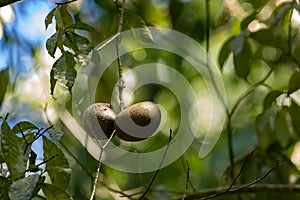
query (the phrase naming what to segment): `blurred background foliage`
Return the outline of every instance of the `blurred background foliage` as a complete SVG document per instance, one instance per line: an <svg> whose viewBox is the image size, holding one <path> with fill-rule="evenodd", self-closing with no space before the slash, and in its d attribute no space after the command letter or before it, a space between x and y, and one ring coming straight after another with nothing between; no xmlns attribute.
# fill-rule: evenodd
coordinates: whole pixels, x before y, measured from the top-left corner
<svg viewBox="0 0 300 200"><path fill-rule="evenodd" d="M258 184L273 184L273 190L266 187L261 191L236 195L223 195L215 199L298 199L300 195L290 188L299 187L300 147L299 139L300 133L300 45L299 40L300 14L300 3L296 0L207 0L126 0L123 31L141 27L165 27L184 33L198 42L205 48L209 38L209 54L212 61L217 64L221 71L226 91L227 120L220 138L210 154L201 160L198 156L201 136L196 140L182 157L170 165L160 170L146 199L172 199L181 198L184 194L188 174L189 185L186 196L193 200L192 194L196 194L207 189L230 185L243 166L242 172L235 184L243 185L262 177L279 161L279 165ZM61 16L62 21L70 15L69 24L82 22L84 26L74 25L70 33L79 35L75 41L77 48L64 41L56 40L56 52L51 41L46 45L47 39L60 30L57 16L47 22L47 31L44 24L47 14L61 1L25 0L0 8L0 104L2 118L9 112L8 123L11 127L21 121L29 121L39 127L44 127L54 124L54 128L45 133L64 153L72 170L66 191L74 199L90 199L93 179L98 163L72 135L59 119L52 106L55 96L55 101L71 110L71 95L72 85L57 84L54 75L50 76L52 67L60 68L56 61L64 55L66 47L77 62L68 66L73 58L65 58L63 65L77 69L91 49L115 34L118 29L120 1L106 0L79 0L63 5L66 9ZM180 122L180 105L174 94L166 88L155 84L139 87L129 99L130 104L141 101L149 100L162 105L168 114L164 128L155 137L133 144L116 140L115 143L122 144L125 149L144 152L152 151L166 145L168 138L168 132L171 127L175 134ZM103 165L97 187L95 199L137 199L147 187L155 172L133 174L121 172ZM205 96L206 87L200 74L179 56L167 52L148 50L140 50L122 57L125 71L145 63L161 62L171 66L185 76L196 90L200 105L209 114L209 98ZM96 102L110 102L112 93L118 81L117 65L115 61L105 72L97 85ZM45 158L43 143L40 138L33 143L31 148L38 153L37 161L43 162ZM204 115L200 127L208 128ZM63 77L71 81L76 75L76 70L71 77ZM286 190L275 189L281 185L287 186ZM87 51L82 51L83 45L88 45ZM246 165L242 161L249 155ZM207 27L207 13L210 19ZM58 69L66 72L69 68ZM205 5L209 2L209 11ZM53 180L45 180L54 184ZM129 195L139 193L133 197Z"/></svg>

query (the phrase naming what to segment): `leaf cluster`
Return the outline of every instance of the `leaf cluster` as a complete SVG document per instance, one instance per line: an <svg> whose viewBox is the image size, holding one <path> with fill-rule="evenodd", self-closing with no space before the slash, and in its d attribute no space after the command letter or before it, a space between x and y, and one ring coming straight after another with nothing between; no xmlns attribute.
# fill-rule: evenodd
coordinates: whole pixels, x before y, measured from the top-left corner
<svg viewBox="0 0 300 200"><path fill-rule="evenodd" d="M56 22L56 31L46 42L46 47L49 55L54 58L56 52L58 48L62 54L53 65L50 74L51 94L53 94L56 83L67 89L71 92L77 73L75 67L77 62L84 62L87 56L93 48L92 44L89 41L86 37L80 35L75 32L76 29L81 30L89 31L97 33L95 29L84 23L79 22L75 22L71 14L67 9L67 4L59 4L49 12L45 19L46 30L51 23L52 23L54 18Z"/></svg>
<svg viewBox="0 0 300 200"><path fill-rule="evenodd" d="M71 199L71 197L66 190L69 184L70 178L70 168L67 160L60 148L48 138L44 135L51 127L47 129L40 129L30 122L23 121L18 123L11 129L6 119L2 119L1 127L0 150L1 171L0 178L0 193L1 199L10 200L21 199L25 200L34 199ZM44 155L42 160L37 157L37 153L32 148L33 143L39 143L38 138L42 138ZM50 181L45 179L50 178Z"/></svg>

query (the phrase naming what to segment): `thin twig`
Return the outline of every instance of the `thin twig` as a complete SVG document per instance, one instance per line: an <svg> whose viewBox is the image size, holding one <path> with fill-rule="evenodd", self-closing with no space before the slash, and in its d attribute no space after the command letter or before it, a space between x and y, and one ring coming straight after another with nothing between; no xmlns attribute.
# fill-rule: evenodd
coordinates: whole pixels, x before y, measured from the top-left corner
<svg viewBox="0 0 300 200"><path fill-rule="evenodd" d="M273 170L279 166L279 161L277 161L275 165L266 173L261 177L249 183L232 189L233 186L239 176L240 176L243 169L246 163L246 161L250 158L248 155L244 161L244 162L238 175L229 187L224 191L202 198L200 199L209 199L217 197L223 195L227 193L236 192L240 190L242 190L255 184L261 181L267 177ZM250 155L252 155L251 153Z"/></svg>
<svg viewBox="0 0 300 200"><path fill-rule="evenodd" d="M54 125L52 125L50 126L44 130L43 129L43 132L41 128L38 133L37 134L36 136L35 134L34 140L35 142L38 138L39 140L39 136L40 137L46 133L46 132L54 127ZM39 132L42 131L41 133Z"/></svg>
<svg viewBox="0 0 300 200"><path fill-rule="evenodd" d="M99 47L98 46L97 51L100 51L106 46L115 40L120 34L121 33L117 33L109 39Z"/></svg>
<svg viewBox="0 0 300 200"><path fill-rule="evenodd" d="M186 200L185 199L188 189L189 182L190 168L187 160L186 159L187 171L186 180L184 193L182 199L182 200Z"/></svg>
<svg viewBox="0 0 300 200"><path fill-rule="evenodd" d="M232 128L232 118L235 113L237 109L244 99L252 93L256 88L260 86L264 86L264 83L269 77L272 74L273 70L271 68L264 78L255 84L250 87L237 101L227 116L227 130L228 148L229 156L231 168L230 174L232 179L234 178L234 170L233 172L234 166L234 155L232 137L233 133Z"/></svg>
<svg viewBox="0 0 300 200"><path fill-rule="evenodd" d="M160 170L162 165L164 161L169 147L171 143L172 137L172 129L170 129L170 133L168 143L165 150L162 158L159 164L159 166L152 178L147 188L144 193L143 193L139 199L140 200L142 200L150 190L153 183Z"/></svg>
<svg viewBox="0 0 300 200"><path fill-rule="evenodd" d="M288 50L287 54L290 56L292 53L292 17L294 9L291 9L290 14L289 12L288 31L288 43L287 41ZM293 2L295 5L295 0Z"/></svg>
<svg viewBox="0 0 300 200"><path fill-rule="evenodd" d="M205 3L206 20L206 25L205 29L206 37L206 49L207 55L209 54L209 50L210 34L210 12L209 8L210 10L209 0L206 0Z"/></svg>
<svg viewBox="0 0 300 200"><path fill-rule="evenodd" d="M230 190L230 192L235 192L239 190L241 190L245 188L250 187L250 186L255 184L261 181L267 177L273 170L279 166L279 161L277 161L273 167L266 173L261 177L249 183L234 189Z"/></svg>
<svg viewBox="0 0 300 200"><path fill-rule="evenodd" d="M213 198L221 195L218 194L227 195L239 193L252 193L261 192L272 191L285 192L289 192L293 191L296 192L300 192L300 185L293 186L293 185L270 184L267 184L255 185L265 179L273 170L279 166L279 161L277 161L273 167L266 173L261 177L247 184L241 185L231 186L233 187L229 190L228 191L228 187L222 187L214 188L202 191L197 193L191 194L184 199L186 200L197 199L201 199L201 200ZM225 193L223 192L226 191Z"/></svg>
<svg viewBox="0 0 300 200"><path fill-rule="evenodd" d="M58 156L58 154L55 155L50 157L49 159L45 160L42 162L36 165L38 167L48 162Z"/></svg>
<svg viewBox="0 0 300 200"><path fill-rule="evenodd" d="M240 194L245 193L255 194L260 193L282 193L291 194L292 192L299 193L300 193L300 185L298 184L257 184L244 188L240 188L243 186L235 186L232 190L225 194L223 195L234 195L238 193ZM203 198L205 196L219 192L224 190L226 188L224 187L217 187L219 188L214 188L206 190L204 190L200 192L192 194L186 197L186 200L199 199Z"/></svg>
<svg viewBox="0 0 300 200"><path fill-rule="evenodd" d="M223 191L212 195L204 198L202 199L208 199L217 197L222 195L230 191L235 184L238 179L241 175L247 162L253 154L254 154L255 150L250 153L252 154L250 154L245 157L241 167L237 175L233 180L232 182L227 189Z"/></svg>
<svg viewBox="0 0 300 200"><path fill-rule="evenodd" d="M104 150L115 134L115 130L114 130L110 137L102 147L100 144L100 152L98 160L98 164L96 173L95 178L93 183L93 187L92 192L90 198L90 200L93 200L95 195L96 190L96 186L98 181L99 176L102 162L101 163L102 155Z"/></svg>
<svg viewBox="0 0 300 200"><path fill-rule="evenodd" d="M9 114L8 112L5 116L4 120L7 120L9 115Z"/></svg>
<svg viewBox="0 0 300 200"><path fill-rule="evenodd" d="M273 67L272 69L270 69L264 78L255 84L253 85L249 88L248 89L237 101L237 102L232 109L229 115L232 116L233 116L236 110L243 100L254 91L257 87L261 86L265 86L264 82L269 78L272 73L274 69Z"/></svg>
<svg viewBox="0 0 300 200"><path fill-rule="evenodd" d="M120 102L119 107L120 111L122 111L124 107L123 89L124 89L123 71L122 66L120 54L120 47L119 49L120 41L120 32L121 34L124 19L125 9L125 0L122 0L122 4L120 14L120 19L117 32L118 34L116 38L116 45L117 61L118 65L119 81L118 87L119 93L119 100ZM118 5L117 8L118 10Z"/></svg>
<svg viewBox="0 0 300 200"><path fill-rule="evenodd" d="M98 164L96 174L93 185L92 194L91 192L90 200L93 200L94 198L94 197L96 190L96 184L97 184L100 172L101 165L101 161L102 157L103 149L104 148L100 147L100 154L98 160Z"/></svg>

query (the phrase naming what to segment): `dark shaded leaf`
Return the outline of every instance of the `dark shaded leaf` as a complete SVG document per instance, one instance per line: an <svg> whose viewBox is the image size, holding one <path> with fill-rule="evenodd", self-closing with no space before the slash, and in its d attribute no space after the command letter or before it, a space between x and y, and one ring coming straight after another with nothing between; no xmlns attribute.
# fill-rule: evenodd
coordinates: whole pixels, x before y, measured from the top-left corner
<svg viewBox="0 0 300 200"><path fill-rule="evenodd" d="M278 97L282 94L284 94L280 91L272 91L265 97L264 102L264 110L268 109L277 98Z"/></svg>
<svg viewBox="0 0 300 200"><path fill-rule="evenodd" d="M84 37L74 33L70 32L69 31L68 36L64 41L64 45L68 47L73 49L73 50L76 54L86 56L90 53L93 48L93 47L90 43L88 39Z"/></svg>
<svg viewBox="0 0 300 200"><path fill-rule="evenodd" d="M224 42L224 43L219 54L218 60L221 70L223 67L223 66L228 58L231 52L231 42L233 38L232 37L228 39Z"/></svg>
<svg viewBox="0 0 300 200"><path fill-rule="evenodd" d="M12 183L9 189L9 195L10 199L14 199L15 200L19 199L26 200L30 200L34 192L37 185L39 179L39 175L38 174L34 174L32 175L28 175L30 176L18 180Z"/></svg>
<svg viewBox="0 0 300 200"><path fill-rule="evenodd" d="M246 30L249 24L256 18L257 13L255 10L253 13L248 16L244 19L243 20L241 23L241 30Z"/></svg>
<svg viewBox="0 0 300 200"><path fill-rule="evenodd" d="M246 40L242 50L239 54L234 55L234 64L237 75L242 78L246 79L250 72L251 52L250 48Z"/></svg>
<svg viewBox="0 0 300 200"><path fill-rule="evenodd" d="M295 71L297 72L294 72L291 78L290 77L288 92L290 94L296 91L300 88L300 73L299 71Z"/></svg>
<svg viewBox="0 0 300 200"><path fill-rule="evenodd" d="M56 9L57 8L55 8L51 10L47 15L45 19L45 29L49 28L48 27L52 22Z"/></svg>
<svg viewBox="0 0 300 200"><path fill-rule="evenodd" d="M8 68L2 71L0 71L0 86L1 84L0 91L0 107L1 105L3 100L6 93L8 82Z"/></svg>
<svg viewBox="0 0 300 200"><path fill-rule="evenodd" d="M295 130L297 135L300 137L300 107L295 103L293 101L289 109L290 116L291 116L294 129Z"/></svg>
<svg viewBox="0 0 300 200"><path fill-rule="evenodd" d="M290 137L289 124L289 114L288 107L285 107L284 105L280 111L276 113L275 119L275 123L274 134L281 147L285 147L288 145Z"/></svg>
<svg viewBox="0 0 300 200"><path fill-rule="evenodd" d="M31 123L26 121L23 121L18 123L12 128L14 129L12 129L14 133L20 133L22 129L23 132L30 130L28 131L38 129L35 125Z"/></svg>
<svg viewBox="0 0 300 200"><path fill-rule="evenodd" d="M54 14L55 16L57 27L59 29L66 30L67 28L68 27L73 24L73 20L71 15L67 10L67 6L65 5L64 5L57 7L57 8Z"/></svg>
<svg viewBox="0 0 300 200"><path fill-rule="evenodd" d="M56 81L54 70L51 70L50 73L50 94L53 95L53 91L54 91L57 80Z"/></svg>
<svg viewBox="0 0 300 200"><path fill-rule="evenodd" d="M24 177L26 168L26 158L24 155L23 149L20 140L14 133L10 128L5 120L4 120L1 127L1 149L3 157L7 165L11 175L13 181L14 180L21 178L19 177Z"/></svg>
<svg viewBox="0 0 300 200"><path fill-rule="evenodd" d="M271 114L271 110L269 109L265 111L257 116L255 122L255 126L258 138L259 144L259 145L262 149L266 149L271 145L273 141L272 141L274 137L272 137L269 125L269 121Z"/></svg>
<svg viewBox="0 0 300 200"><path fill-rule="evenodd" d="M261 29L260 31L254 32L250 34L250 37L254 39L260 43L266 45L281 49L281 50L285 50L285 41L279 36L281 35L275 35L274 31L270 29Z"/></svg>
<svg viewBox="0 0 300 200"><path fill-rule="evenodd" d="M296 62L300 63L300 45L299 44L295 44L295 48L293 53L292 51L292 55L296 61Z"/></svg>
<svg viewBox="0 0 300 200"><path fill-rule="evenodd" d="M55 32L51 37L47 39L46 44L46 48L48 52L49 55L54 58L54 54L55 54L57 47L57 41L58 39L59 31L57 32Z"/></svg>
<svg viewBox="0 0 300 200"><path fill-rule="evenodd" d="M281 5L277 7L275 11L274 10L275 15L274 19L273 24L275 28L275 32L278 33L279 33L281 28L285 26L284 25L285 18L289 12L293 7L293 3L291 2L285 2L287 3L282 3Z"/></svg>
<svg viewBox="0 0 300 200"><path fill-rule="evenodd" d="M52 184L57 186L63 189L66 189L69 184L70 176L70 170L68 162L63 153L57 145L53 143L48 139L44 136L43 135L44 160L47 160L45 169L48 173L52 182Z"/></svg>
<svg viewBox="0 0 300 200"><path fill-rule="evenodd" d="M75 22L77 23L72 24L66 28L69 29L76 29L83 30L91 32L98 34L100 34L96 29L87 24L79 22Z"/></svg>
<svg viewBox="0 0 300 200"><path fill-rule="evenodd" d="M47 199L48 200L68 200L72 199L70 195L64 190L61 188L54 185L48 184L46 183L42 185L42 190L44 193Z"/></svg>
<svg viewBox="0 0 300 200"><path fill-rule="evenodd" d="M66 88L70 91L72 89L77 73L75 69L76 62L75 61L73 54L69 52L65 52L54 64L50 73L51 93L52 95L56 82L56 81L62 86Z"/></svg>
<svg viewBox="0 0 300 200"><path fill-rule="evenodd" d="M2 176L0 176L0 194L2 197L2 199L9 199L8 195L9 187L11 183L9 179Z"/></svg>

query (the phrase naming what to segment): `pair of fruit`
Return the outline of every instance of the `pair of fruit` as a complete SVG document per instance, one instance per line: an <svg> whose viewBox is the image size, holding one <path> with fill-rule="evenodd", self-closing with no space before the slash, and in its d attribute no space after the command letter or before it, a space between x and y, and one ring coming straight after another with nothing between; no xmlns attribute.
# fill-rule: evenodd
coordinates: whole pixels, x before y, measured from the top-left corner
<svg viewBox="0 0 300 200"><path fill-rule="evenodd" d="M111 108L110 104L104 103L95 103L91 105L85 110L83 114L82 119L83 126L89 135L97 139L103 140L104 139L110 138L113 133L123 140L128 141L139 141L145 139L149 137L155 132L159 125L161 120L161 114L160 110L157 105L149 101L145 101L132 105L127 108L122 110L117 116Z"/></svg>

